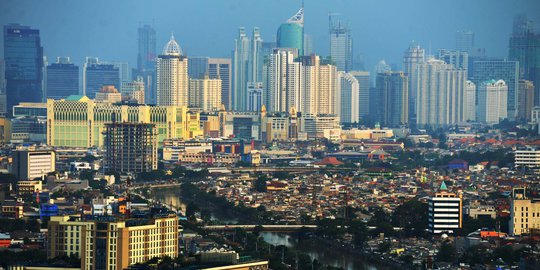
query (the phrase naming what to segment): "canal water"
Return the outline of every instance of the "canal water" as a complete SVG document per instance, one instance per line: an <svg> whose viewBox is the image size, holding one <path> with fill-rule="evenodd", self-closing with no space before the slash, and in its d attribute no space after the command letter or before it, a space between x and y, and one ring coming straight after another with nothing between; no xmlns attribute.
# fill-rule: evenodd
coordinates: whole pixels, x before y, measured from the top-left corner
<svg viewBox="0 0 540 270"><path fill-rule="evenodd" d="M309 255L313 259L317 259L322 265L329 265L342 268L346 270L376 270L378 267L367 262L360 257L351 253L345 252L333 248L310 240L300 243L293 237L288 234L283 233L263 232L261 234L265 241L276 246L283 245L287 247L296 249ZM181 210L185 215L186 204L180 200L180 187L162 188L151 189L151 197L156 200ZM237 223L237 220L231 219L223 219L213 213L211 218L224 224L232 224Z"/></svg>

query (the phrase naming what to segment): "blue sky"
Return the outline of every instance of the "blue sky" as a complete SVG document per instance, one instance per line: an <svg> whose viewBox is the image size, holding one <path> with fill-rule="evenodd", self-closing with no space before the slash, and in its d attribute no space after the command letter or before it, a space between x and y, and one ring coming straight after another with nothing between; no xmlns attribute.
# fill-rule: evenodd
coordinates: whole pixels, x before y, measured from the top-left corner
<svg viewBox="0 0 540 270"><path fill-rule="evenodd" d="M104 0L84 1L62 0L0 0L0 25L16 22L40 29L44 50L50 61L58 56L70 56L75 63L81 64L86 56L96 56L105 61L128 61L131 67L136 65L137 43L137 27L142 24L153 24L157 31L157 46L160 51L172 32L187 56L204 56L229 57L239 28L244 25L249 32L255 26L260 27L264 40L274 40L279 24L295 13L301 5L301 0L155 0L151 1L129 0ZM355 55L362 55L369 70L381 59L400 67L403 51L413 39L427 49L431 46L433 53L439 48L453 48L455 32L462 29L475 31L477 47L484 47L489 56L506 57L508 40L512 26L512 19L515 14L524 12L539 25L540 19L540 1L535 0L305 0L305 33L313 36L314 50L321 55L328 55L328 12L338 12L349 22L353 32Z"/></svg>

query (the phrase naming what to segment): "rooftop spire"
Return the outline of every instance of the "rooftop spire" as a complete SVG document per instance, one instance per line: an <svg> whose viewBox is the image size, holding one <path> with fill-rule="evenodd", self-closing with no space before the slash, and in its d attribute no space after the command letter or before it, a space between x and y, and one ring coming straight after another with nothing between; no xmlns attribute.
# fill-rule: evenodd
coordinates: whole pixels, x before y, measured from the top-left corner
<svg viewBox="0 0 540 270"><path fill-rule="evenodd" d="M163 54L166 55L176 55L180 56L182 53L182 51L180 47L176 41L175 41L173 33L171 31L171 36L170 40L165 46L163 50Z"/></svg>
<svg viewBox="0 0 540 270"><path fill-rule="evenodd" d="M303 28L304 24L304 8L302 3L302 6L298 12L286 21L288 22L286 23L293 23L300 24Z"/></svg>

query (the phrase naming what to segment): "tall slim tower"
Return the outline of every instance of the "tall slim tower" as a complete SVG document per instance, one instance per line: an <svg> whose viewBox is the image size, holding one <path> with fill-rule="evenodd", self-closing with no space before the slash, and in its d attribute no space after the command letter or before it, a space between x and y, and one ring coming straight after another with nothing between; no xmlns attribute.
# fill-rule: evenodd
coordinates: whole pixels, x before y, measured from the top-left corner
<svg viewBox="0 0 540 270"><path fill-rule="evenodd" d="M231 109L237 111L242 111L246 110L247 98L247 85L249 73L249 67L250 45L249 39L245 32L245 30L242 26L239 30L239 34L237 39L235 41L235 48L233 54L233 91L231 95L232 103Z"/></svg>
<svg viewBox="0 0 540 270"><path fill-rule="evenodd" d="M345 23L340 20L336 20L334 15L330 14L329 17L330 50L330 55L338 70L339 71L344 71L348 72L352 69L353 59L353 43L349 27Z"/></svg>
<svg viewBox="0 0 540 270"><path fill-rule="evenodd" d="M302 7L299 11L285 22L281 24L278 30L277 35L277 48L296 48L300 56L304 55L304 8Z"/></svg>
<svg viewBox="0 0 540 270"><path fill-rule="evenodd" d="M358 123L360 118L359 117L359 84L357 79L351 74L342 71L338 72L340 88L340 123Z"/></svg>
<svg viewBox="0 0 540 270"><path fill-rule="evenodd" d="M360 119L365 119L370 113L370 72L366 71L352 71L348 73L353 75L357 80L359 84L359 95L358 99L359 105L358 104L359 110L359 115Z"/></svg>
<svg viewBox="0 0 540 270"><path fill-rule="evenodd" d="M23 102L41 102L43 96L42 92L43 70L43 49L40 43L40 34L39 30L18 24L9 24L4 26L4 48L5 70L7 105L7 114L11 115L13 106Z"/></svg>
<svg viewBox="0 0 540 270"><path fill-rule="evenodd" d="M418 88L418 65L425 62L425 51L418 45L413 42L405 52L403 62L403 71L408 77L409 84L408 88L409 92L409 108L415 108L416 104ZM415 123L414 119L416 119L416 111L411 109L411 113L409 115L412 121L409 121L409 123Z"/></svg>
<svg viewBox="0 0 540 270"><path fill-rule="evenodd" d="M137 68L133 70L132 75L133 79L142 78L145 85L145 101L149 103L156 103L156 58L157 54L156 49L156 31L151 25L145 25L138 28L138 45Z"/></svg>
<svg viewBox="0 0 540 270"><path fill-rule="evenodd" d="M188 59L183 55L180 47L172 35L171 38L164 48L162 55L159 55L156 62L157 68L157 106L188 106L188 89L189 85L188 74Z"/></svg>
<svg viewBox="0 0 540 270"><path fill-rule="evenodd" d="M409 111L408 104L408 78L402 71L385 71L387 72L377 74L376 83L376 94L375 96L377 99L376 103L378 104L376 115L376 121L387 127L398 127L407 124Z"/></svg>
<svg viewBox="0 0 540 270"><path fill-rule="evenodd" d="M70 95L75 95L79 93L79 67L71 63L70 58L68 57L58 57L56 63L47 66L46 95L47 98L60 99L65 98Z"/></svg>
<svg viewBox="0 0 540 270"><path fill-rule="evenodd" d="M301 96L301 63L294 61L296 57L296 50L292 49L275 49L269 58L267 70L267 79L268 77L266 89L268 93L268 102L269 106L268 111L273 112L288 112L293 107L299 111L301 99L303 100Z"/></svg>

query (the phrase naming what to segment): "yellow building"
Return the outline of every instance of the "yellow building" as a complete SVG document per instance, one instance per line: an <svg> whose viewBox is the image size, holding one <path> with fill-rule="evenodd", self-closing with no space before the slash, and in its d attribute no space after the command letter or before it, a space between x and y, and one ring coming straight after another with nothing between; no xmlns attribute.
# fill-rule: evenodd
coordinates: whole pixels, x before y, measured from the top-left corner
<svg viewBox="0 0 540 270"><path fill-rule="evenodd" d="M118 105L102 103L97 103L84 96L71 96L65 99L59 100L47 99L47 144L51 146L82 147L104 146L103 134L106 124L114 121L123 122L151 123L156 125L158 134L157 138L159 143L166 139L176 138L191 139L203 134L199 126L199 114L190 112L187 107L165 106L148 106Z"/></svg>
<svg viewBox="0 0 540 270"><path fill-rule="evenodd" d="M95 220L83 220L75 216L65 216L51 217L48 233L48 258L64 255L77 255L81 260L81 270L87 270L101 269L114 270L125 269L134 264L145 262L155 257L160 258L167 256L174 258L178 256L178 239L179 231L178 220L175 214L171 214L149 219L139 219L117 220L112 217L102 217Z"/></svg>
<svg viewBox="0 0 540 270"><path fill-rule="evenodd" d="M536 199L530 199L526 197L525 188L515 188L513 191L513 198L511 202L511 206L510 229L510 233L514 235L528 234L531 229L540 229L540 200Z"/></svg>
<svg viewBox="0 0 540 270"><path fill-rule="evenodd" d="M11 139L11 123L9 120L9 119L3 117L1 118L0 119L0 143L4 144L9 142Z"/></svg>

